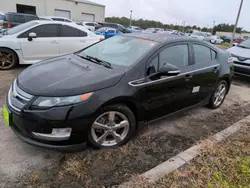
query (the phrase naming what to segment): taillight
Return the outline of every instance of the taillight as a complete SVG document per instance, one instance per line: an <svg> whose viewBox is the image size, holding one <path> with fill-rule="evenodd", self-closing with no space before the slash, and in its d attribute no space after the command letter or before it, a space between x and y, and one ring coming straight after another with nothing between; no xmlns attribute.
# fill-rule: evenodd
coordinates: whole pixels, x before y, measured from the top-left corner
<svg viewBox="0 0 250 188"><path fill-rule="evenodd" d="M104 39L105 38L100 38L100 41L103 41Z"/></svg>
<svg viewBox="0 0 250 188"><path fill-rule="evenodd" d="M9 28L12 28L12 24L10 23L9 22L7 27Z"/></svg>

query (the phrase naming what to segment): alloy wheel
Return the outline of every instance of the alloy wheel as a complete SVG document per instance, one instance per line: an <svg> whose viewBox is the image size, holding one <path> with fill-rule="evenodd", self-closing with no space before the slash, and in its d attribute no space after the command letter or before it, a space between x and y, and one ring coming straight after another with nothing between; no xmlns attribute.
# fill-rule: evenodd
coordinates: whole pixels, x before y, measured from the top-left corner
<svg viewBox="0 0 250 188"><path fill-rule="evenodd" d="M217 106L221 105L226 95L226 85L223 83L221 83L216 90L213 98L213 102L215 106Z"/></svg>
<svg viewBox="0 0 250 188"><path fill-rule="evenodd" d="M0 69L10 69L8 68L12 67L15 62L15 58L14 58L13 54L6 52L0 52Z"/></svg>
<svg viewBox="0 0 250 188"><path fill-rule="evenodd" d="M104 147L109 147L118 145L121 142L126 138L129 132L130 126L130 124L128 118L123 114L119 112L115 111L110 111L102 114L96 119L92 125L91 130L91 135L94 141L98 144Z"/></svg>

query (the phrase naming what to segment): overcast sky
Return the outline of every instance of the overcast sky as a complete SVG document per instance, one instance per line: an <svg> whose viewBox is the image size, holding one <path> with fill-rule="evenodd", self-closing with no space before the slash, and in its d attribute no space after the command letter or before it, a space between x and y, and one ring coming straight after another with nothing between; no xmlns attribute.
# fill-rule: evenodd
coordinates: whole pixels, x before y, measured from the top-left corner
<svg viewBox="0 0 250 188"><path fill-rule="evenodd" d="M195 25L203 27L212 27L213 21L216 21L216 24L221 23L227 23L234 24L239 6L241 0L91 0L101 4L106 5L106 17L115 16L121 17L122 16L129 17L130 13L130 10L133 10L133 19L141 18L146 19L157 20L167 24L181 24L184 20L189 25ZM249 14L250 0L244 0L241 15L238 26L242 27L247 30L250 30L250 18Z"/></svg>

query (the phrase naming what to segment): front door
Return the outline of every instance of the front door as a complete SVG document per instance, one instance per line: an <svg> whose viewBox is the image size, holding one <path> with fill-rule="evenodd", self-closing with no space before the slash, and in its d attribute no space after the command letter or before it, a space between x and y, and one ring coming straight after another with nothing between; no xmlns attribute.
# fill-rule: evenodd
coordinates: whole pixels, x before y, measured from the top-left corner
<svg viewBox="0 0 250 188"><path fill-rule="evenodd" d="M46 25L41 25L31 29L27 31L20 36L21 49L23 56L24 59L26 63L31 63L31 64L42 60L54 57L59 56L59 44L58 29L58 25L54 24L44 24ZM28 40L28 37L30 33L35 33L37 37L32 39L33 40Z"/></svg>
<svg viewBox="0 0 250 188"><path fill-rule="evenodd" d="M194 67L195 71L193 74L193 81L195 85L199 90L198 92L194 93L195 97L195 98L199 100L199 102L203 101L209 97L219 77L220 65L218 61L217 52L212 49L208 47L198 43L194 43L193 45L194 57L194 63L195 61Z"/></svg>
<svg viewBox="0 0 250 188"><path fill-rule="evenodd" d="M179 43L163 48L157 55L153 56L146 68L147 70L147 78L148 80L146 88L147 98L146 96L145 106L149 120L171 113L192 105L190 101L194 87L192 80L193 68L190 56L190 46L186 43ZM171 64L176 66L180 70L180 74L176 76L165 77L161 77L155 80L150 79L150 75L154 74L166 63Z"/></svg>

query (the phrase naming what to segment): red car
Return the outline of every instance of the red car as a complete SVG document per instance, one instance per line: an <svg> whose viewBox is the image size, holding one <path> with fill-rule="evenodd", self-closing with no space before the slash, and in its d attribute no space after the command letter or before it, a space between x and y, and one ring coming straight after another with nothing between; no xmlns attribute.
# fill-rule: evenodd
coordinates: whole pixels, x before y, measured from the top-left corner
<svg viewBox="0 0 250 188"><path fill-rule="evenodd" d="M243 42L245 40L243 38L239 37L234 39L234 43L238 43L239 44Z"/></svg>

